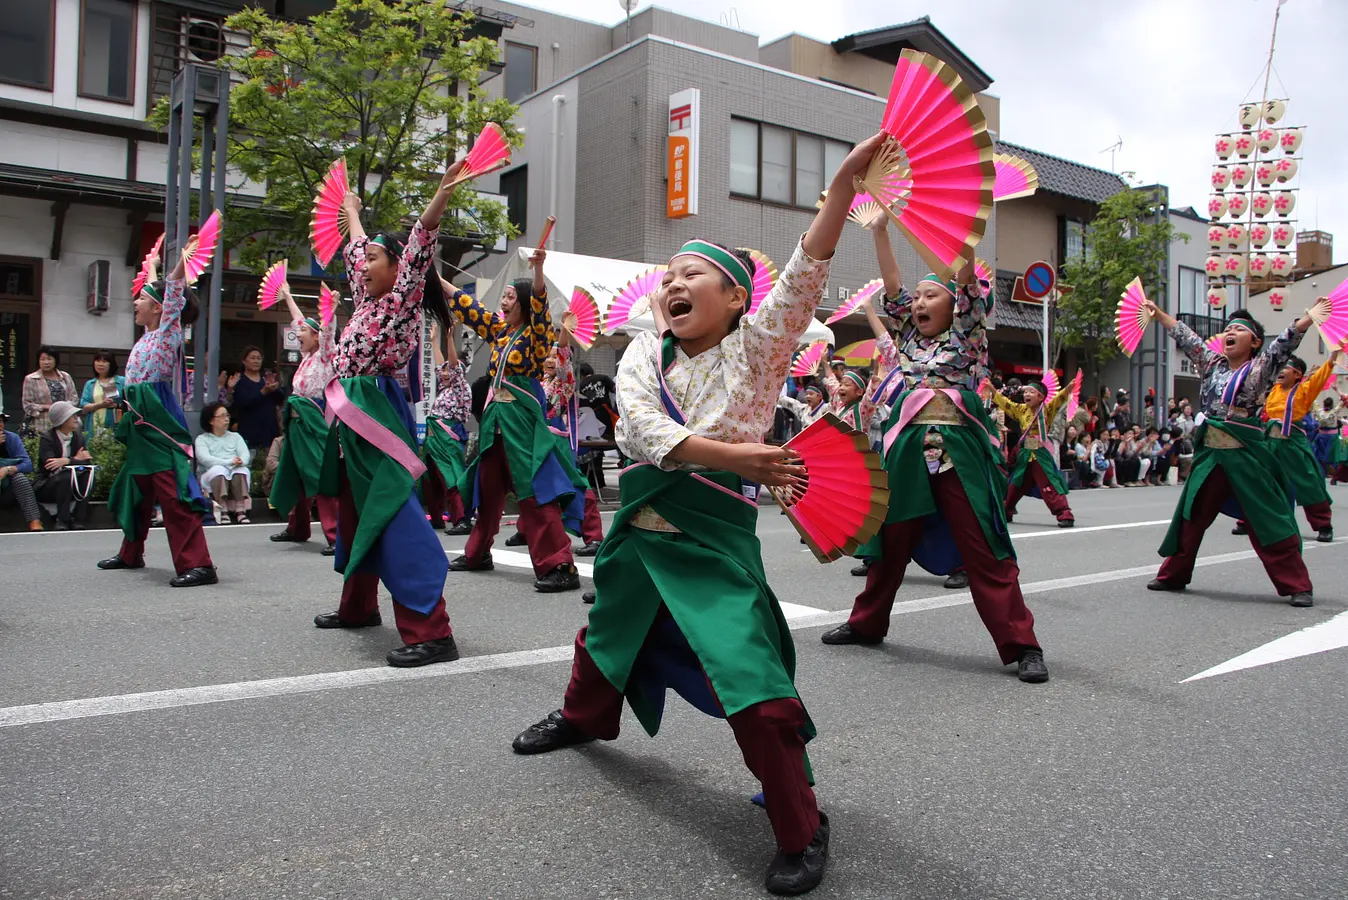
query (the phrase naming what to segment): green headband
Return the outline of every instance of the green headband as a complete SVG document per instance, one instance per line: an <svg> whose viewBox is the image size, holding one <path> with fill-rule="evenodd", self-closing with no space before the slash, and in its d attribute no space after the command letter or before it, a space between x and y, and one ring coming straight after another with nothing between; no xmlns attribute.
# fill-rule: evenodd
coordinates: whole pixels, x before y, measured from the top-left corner
<svg viewBox="0 0 1348 900"><path fill-rule="evenodd" d="M919 285L925 282L929 282L937 285L950 292L952 296L956 295L958 291L958 283L953 279L946 281L941 280L935 273L929 273L918 282Z"/></svg>
<svg viewBox="0 0 1348 900"><path fill-rule="evenodd" d="M854 371L847 371L843 377L852 381L860 390L864 391L866 387L866 382L864 378Z"/></svg>
<svg viewBox="0 0 1348 900"><path fill-rule="evenodd" d="M315 334L321 333L321 328L319 322L315 317L310 316L303 319L303 324L310 328Z"/></svg>
<svg viewBox="0 0 1348 900"><path fill-rule="evenodd" d="M156 303L163 306L163 297L161 292L154 286L150 284L146 284L141 288L141 293L147 295Z"/></svg>
<svg viewBox="0 0 1348 900"><path fill-rule="evenodd" d="M385 234L380 234L371 239L371 243L379 245L388 251L392 255L396 257L401 253L401 248L394 245L396 242Z"/></svg>
<svg viewBox="0 0 1348 900"><path fill-rule="evenodd" d="M703 240L695 239L687 242L671 259L671 264L676 257L690 255L704 259L711 263L736 284L744 288L748 298L752 299L754 290L752 273L741 259L723 248Z"/></svg>

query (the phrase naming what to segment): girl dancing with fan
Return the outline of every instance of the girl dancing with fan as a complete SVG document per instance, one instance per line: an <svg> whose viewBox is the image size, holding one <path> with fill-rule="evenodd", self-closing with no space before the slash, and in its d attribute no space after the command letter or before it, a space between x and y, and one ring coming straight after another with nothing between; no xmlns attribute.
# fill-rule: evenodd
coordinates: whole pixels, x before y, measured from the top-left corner
<svg viewBox="0 0 1348 900"><path fill-rule="evenodd" d="M571 313L566 313L559 335L559 344L554 347L545 363L544 391L547 403L546 417L548 424L571 457L574 466L577 447L575 431L577 426L578 406L576 402L576 381L573 368L572 349ZM603 530L596 493L587 486L584 501L584 512L579 535L585 543L581 548L573 550L574 556L591 557L596 555L603 538Z"/></svg>
<svg viewBox="0 0 1348 900"><path fill-rule="evenodd" d="M570 452L564 453L545 419L546 400L541 383L555 337L543 272L546 251L537 248L530 259L534 271L533 280L519 280L504 288L499 318L474 298L460 292L455 295L454 310L463 323L492 344L489 368L491 391L479 425L479 455L467 472L460 488L478 514L463 554L449 563L449 571L484 571L494 568L490 550L499 528L507 493L514 493L519 506L519 529L527 543L536 578L535 589L545 593L579 589L580 585L567 530L578 531L583 518L587 483L576 469Z"/></svg>
<svg viewBox="0 0 1348 900"><path fill-rule="evenodd" d="M1269 392L1263 415L1269 440L1268 449L1288 476L1296 505L1302 507L1308 522L1317 533L1317 541L1327 543L1333 540L1331 500L1326 487L1323 467L1315 455L1305 430L1300 423L1312 412L1315 400L1333 378L1334 366L1344 353L1341 348L1310 376L1306 377L1306 362L1293 355ZM1240 521L1232 533L1248 535L1248 523Z"/></svg>
<svg viewBox="0 0 1348 900"><path fill-rule="evenodd" d="M444 551L414 495L414 484L426 470L417 453L413 415L395 374L407 364L420 342L423 308L445 326L450 319L439 277L429 277L440 221L463 163L458 161L449 167L405 243L386 233L368 237L359 223L359 195L348 191L344 202L351 238L344 252L355 308L337 344L333 378L324 390L330 427L324 461L320 492L339 499L335 569L346 576L338 611L315 616L318 628L359 628L381 625L377 585L382 580L392 594L396 623L404 645L386 654L390 666L410 667L455 660L459 655L442 594L446 571Z"/></svg>
<svg viewBox="0 0 1348 900"><path fill-rule="evenodd" d="M1020 424L1022 434L1013 467L1008 479L1008 491L1005 501L1006 522L1012 521L1019 499L1027 493L1042 498L1062 529L1074 527L1074 517L1066 498L1069 491L1051 451L1045 446L1049 439L1049 425L1069 399L1072 389L1070 384L1048 399L1049 389L1041 382L1032 382L1023 389L1025 403L1016 403L988 384L987 388L995 405Z"/></svg>
<svg viewBox="0 0 1348 900"><path fill-rule="evenodd" d="M704 241L690 241L671 259L656 302L671 323L662 336L643 332L628 348L618 366L618 444L635 463L620 479L621 505L595 563L596 603L577 637L572 673L563 707L521 733L512 745L518 754L540 753L591 740L617 738L624 695L650 735L659 729L667 685L703 711L727 718L749 767L760 781L779 851L766 872L766 887L775 894L803 893L823 880L830 826L814 802L804 743L815 732L793 682L795 657L790 632L765 576L755 525L757 485L797 486L794 450L759 444L772 420L778 387L784 382L795 349L826 289L829 262L852 201L851 175L866 167L880 136L856 146L842 164L827 199L775 286L752 317L743 315L753 288L754 263L747 254Z"/></svg>
<svg viewBox="0 0 1348 900"><path fill-rule="evenodd" d="M470 533L470 524L459 486L466 472L464 447L467 440L467 423L471 405L471 390L467 380L467 367L460 362L452 330L445 351L441 349L442 339L438 328L432 333L439 391L428 415L423 454L426 472L421 483L426 507L435 528L443 522L446 535L465 535ZM451 296L454 289L442 278L442 289Z"/></svg>
<svg viewBox="0 0 1348 900"><path fill-rule="evenodd" d="M186 587L218 583L218 577L209 554L201 517L209 510L193 470L192 440L178 396L184 376L183 325L191 325L199 314L195 295L187 285L187 262L198 253L199 237L190 237L167 281L157 281L153 259L147 257L142 269L141 285L134 302L136 324L146 329L127 356L122 402L126 409L115 436L127 447L125 461L111 488L108 505L123 529L124 539L119 554L97 563L100 570L144 568L144 546L156 505L160 506L176 573L169 585Z"/></svg>
<svg viewBox="0 0 1348 900"><path fill-rule="evenodd" d="M991 634L1004 664L1016 663L1021 681L1046 682L1048 673L1019 584L1019 572L1003 512L1007 486L998 464L996 429L976 391L984 373L985 323L992 304L968 263L954 281L927 274L911 294L905 289L883 222L874 229L877 254L885 286L885 312L899 324L898 342L903 371L884 437L885 464L893 487L887 519L879 536L857 555L872 558L865 587L858 595L848 622L822 635L825 644L879 644L888 631L892 606L911 558L934 574L964 571L978 612Z"/></svg>
<svg viewBox="0 0 1348 900"><path fill-rule="evenodd" d="M335 376L336 346L335 295L323 284L319 317L304 316L292 295L288 282L283 282L276 295L286 303L299 340L302 357L292 380L292 392L286 399L283 411L283 442L279 461L269 498L271 505L282 515L288 515L287 528L270 536L272 542L306 542L311 534L311 502L316 502L321 528L327 543L322 555L334 555L338 529L338 499L322 495L319 488L329 430L325 415L325 389Z"/></svg>
<svg viewBox="0 0 1348 900"><path fill-rule="evenodd" d="M1293 607L1313 606L1313 587L1301 553L1299 530L1294 517L1289 479L1272 452L1258 415L1277 374L1283 369L1313 320L1310 312L1267 343L1263 327L1250 313L1240 308L1229 315L1222 337L1222 352L1213 351L1186 325L1144 298L1141 309L1161 323L1200 372L1200 405L1206 419L1194 432L1195 456L1169 530L1159 552L1166 559L1148 590L1182 592L1190 581L1203 534L1221 512L1248 522L1249 539L1277 590Z"/></svg>

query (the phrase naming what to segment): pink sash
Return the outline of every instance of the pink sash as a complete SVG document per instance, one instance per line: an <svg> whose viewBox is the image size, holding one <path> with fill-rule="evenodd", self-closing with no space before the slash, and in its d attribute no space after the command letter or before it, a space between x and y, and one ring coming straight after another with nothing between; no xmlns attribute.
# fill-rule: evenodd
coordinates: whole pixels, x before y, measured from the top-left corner
<svg viewBox="0 0 1348 900"><path fill-rule="evenodd" d="M339 419L363 439L404 467L415 481L427 471L425 465L403 440L356 405L347 395L339 379L334 379L326 386L325 395L327 403L326 418L330 425L335 418Z"/></svg>
<svg viewBox="0 0 1348 900"><path fill-rule="evenodd" d="M934 389L930 388L916 388L908 393L903 402L898 421L885 432L883 449L886 456L899 434L938 392L946 395L967 419L980 427L985 433L994 447L1001 447L998 438L990 432L982 422L968 411L960 391L953 388Z"/></svg>

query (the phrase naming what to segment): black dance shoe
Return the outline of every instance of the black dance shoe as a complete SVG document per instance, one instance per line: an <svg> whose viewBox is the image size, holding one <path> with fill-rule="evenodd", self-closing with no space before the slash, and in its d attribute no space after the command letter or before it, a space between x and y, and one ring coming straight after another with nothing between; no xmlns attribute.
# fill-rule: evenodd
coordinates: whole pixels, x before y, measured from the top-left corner
<svg viewBox="0 0 1348 900"><path fill-rule="evenodd" d="M169 585L175 587L190 587L215 584L219 582L215 567L194 567L186 572L171 579Z"/></svg>
<svg viewBox="0 0 1348 900"><path fill-rule="evenodd" d="M456 523L447 525L445 529L445 534L451 536L460 536L469 535L472 530L471 524L466 519Z"/></svg>
<svg viewBox="0 0 1348 900"><path fill-rule="evenodd" d="M1182 592L1186 589L1184 585L1175 585L1158 578L1151 581L1146 585L1147 589L1152 591L1173 592Z"/></svg>
<svg viewBox="0 0 1348 900"><path fill-rule="evenodd" d="M593 557L597 555L601 546L601 542L597 541L590 541L580 548L573 551L573 556L580 557Z"/></svg>
<svg viewBox="0 0 1348 900"><path fill-rule="evenodd" d="M1046 682L1049 678L1049 673L1043 658L1042 650L1035 649L1024 649L1020 655L1018 662L1018 669L1017 674L1020 681L1028 683L1039 683Z"/></svg>
<svg viewBox="0 0 1348 900"><path fill-rule="evenodd" d="M380 614L378 609L364 621L355 623L349 623L341 620L338 612L325 613L315 616L314 621L315 626L321 629L354 629L379 626L383 623Z"/></svg>
<svg viewBox="0 0 1348 900"><path fill-rule="evenodd" d="M966 571L960 571L949 574L942 586L947 589L967 589L969 586L969 577Z"/></svg>
<svg viewBox="0 0 1348 900"><path fill-rule="evenodd" d="M1291 595L1288 599L1289 606L1301 608L1311 607L1314 605L1313 594L1310 592L1301 592Z"/></svg>
<svg viewBox="0 0 1348 900"><path fill-rule="evenodd" d="M855 577L866 577L872 562L868 559L864 559L861 563L855 566L850 570L850 574Z"/></svg>
<svg viewBox="0 0 1348 900"><path fill-rule="evenodd" d="M776 895L796 895L803 894L815 888L822 882L827 865L829 838L829 825L827 816L821 811L819 815L820 824L811 843L804 851L797 853L788 853L779 849L766 871L765 886L768 891Z"/></svg>
<svg viewBox="0 0 1348 900"><path fill-rule="evenodd" d="M546 593L559 592L579 589L581 585L578 573L573 565L562 564L534 582L536 591Z"/></svg>
<svg viewBox="0 0 1348 900"><path fill-rule="evenodd" d="M452 635L444 638L408 645L390 651L385 658L390 666L403 668L414 667L443 662L451 662L459 659L460 655Z"/></svg>
<svg viewBox="0 0 1348 900"><path fill-rule="evenodd" d="M568 746L590 742L595 740L567 721L560 710L555 710L542 720L530 726L518 735L512 743L512 748L516 754L530 755L548 752Z"/></svg>
<svg viewBox="0 0 1348 900"><path fill-rule="evenodd" d="M454 572L463 571L490 571L494 570L494 563L489 553L484 561L476 564L471 564L465 555L461 555L455 558L448 563L448 571Z"/></svg>
<svg viewBox="0 0 1348 900"><path fill-rule="evenodd" d="M320 550L320 554L325 557L331 557L335 556L335 546L331 544L328 544Z"/></svg>
<svg viewBox="0 0 1348 900"><path fill-rule="evenodd" d="M287 529L273 534L268 538L272 542L303 542L308 539L301 539L293 535Z"/></svg>
<svg viewBox="0 0 1348 900"><path fill-rule="evenodd" d="M586 604L594 604L596 599L596 591L587 591L582 594L582 601Z"/></svg>
<svg viewBox="0 0 1348 900"><path fill-rule="evenodd" d="M1232 530L1230 534L1240 536L1249 535L1248 524L1242 521L1238 521L1235 527Z"/></svg>
<svg viewBox="0 0 1348 900"><path fill-rule="evenodd" d="M144 568L145 564L143 561L136 564L125 563L120 556L115 556L110 558L102 560L97 563L97 568L105 570L128 569L135 569Z"/></svg>
<svg viewBox="0 0 1348 900"><path fill-rule="evenodd" d="M1333 527L1323 529L1319 530L1317 537L1318 542L1328 543L1334 540Z"/></svg>
<svg viewBox="0 0 1348 900"><path fill-rule="evenodd" d="M521 531L517 531L503 542L506 547L518 547L527 546L527 540Z"/></svg>
<svg viewBox="0 0 1348 900"><path fill-rule="evenodd" d="M1057 522L1057 527L1062 528L1073 528L1075 524L1074 519L1059 519Z"/></svg>
<svg viewBox="0 0 1348 900"><path fill-rule="evenodd" d="M821 637L821 641L826 644L835 645L859 644L866 645L876 645L882 643L883 638L865 638L853 631L849 624L844 623L836 628L824 633Z"/></svg>

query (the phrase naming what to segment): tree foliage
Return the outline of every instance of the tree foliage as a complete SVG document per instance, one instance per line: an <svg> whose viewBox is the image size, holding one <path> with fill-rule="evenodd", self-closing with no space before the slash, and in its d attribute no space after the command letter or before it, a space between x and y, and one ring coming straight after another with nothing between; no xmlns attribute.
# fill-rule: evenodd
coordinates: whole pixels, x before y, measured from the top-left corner
<svg viewBox="0 0 1348 900"><path fill-rule="evenodd" d="M1168 249L1171 242L1177 239L1187 240L1187 235L1177 234L1153 191L1145 188L1128 188L1105 200L1091 225L1085 258L1067 262L1063 281L1073 287L1073 292L1060 296L1054 329L1062 346L1082 348L1097 367L1120 351L1114 339L1117 304L1120 296L1134 277L1141 277L1147 295L1163 305Z"/></svg>
<svg viewBox="0 0 1348 900"><path fill-rule="evenodd" d="M509 123L516 108L506 100L488 100L478 83L479 74L498 59L494 41L472 34L472 14L447 8L445 0L337 0L334 7L300 24L271 17L258 8L248 8L228 18L226 28L249 36L248 50L223 56L219 64L231 73L229 159L231 167L249 181L267 186L262 209L232 206L227 221L229 243L241 247L244 264L258 270L279 251L293 254L307 246L310 212L315 191L335 158L344 156L352 186L361 195L366 230L395 230L426 205L448 163L463 152L487 121L498 122L515 138ZM504 208L461 186L452 198L442 230L455 235L470 231L454 210L473 210L473 230L490 242L510 230ZM163 102L150 119L165 127L170 112Z"/></svg>

